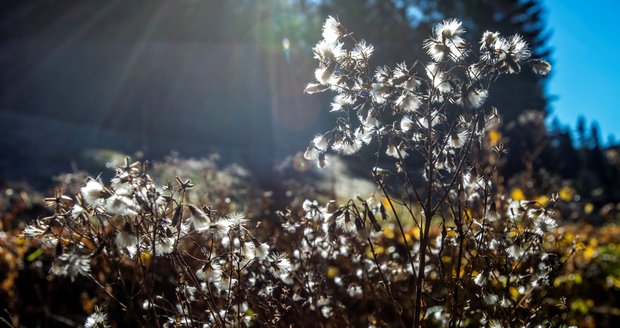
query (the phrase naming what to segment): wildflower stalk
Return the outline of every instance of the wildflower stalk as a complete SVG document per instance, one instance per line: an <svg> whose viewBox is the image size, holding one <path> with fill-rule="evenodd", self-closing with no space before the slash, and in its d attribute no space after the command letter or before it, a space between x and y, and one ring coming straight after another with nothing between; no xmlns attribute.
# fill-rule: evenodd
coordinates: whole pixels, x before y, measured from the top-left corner
<svg viewBox="0 0 620 328"><path fill-rule="evenodd" d="M396 307L397 302L394 297L392 293L390 284L383 273L383 271L378 260L376 252L372 242L368 237L367 241L371 251L373 258L375 264L385 286L386 292L395 311L399 318L402 327L406 327L402 319L402 309Z"/></svg>
<svg viewBox="0 0 620 328"><path fill-rule="evenodd" d="M403 241L407 250L406 254L413 274L414 274L414 280L416 279L415 266L413 261L413 257L411 254L409 243L400 218L398 214L395 209L393 201L389 194L387 192L383 183L373 175L377 184L386 198L399 228L399 231L403 239ZM413 213L410 213L412 216L413 218Z"/></svg>
<svg viewBox="0 0 620 328"><path fill-rule="evenodd" d="M421 244L420 249L418 275L415 279L415 299L413 316L414 320L413 327L419 327L420 323L420 314L422 291L426 265L426 255L428 240L428 236L433 215L434 215L432 208L432 195L434 175L434 157L432 151L432 116L431 118L432 112L430 109L430 103L427 112L427 135L426 139L427 147L427 155L426 159L427 173L427 191L426 204L423 209L424 217L424 222L421 233L422 237L420 242Z"/></svg>
<svg viewBox="0 0 620 328"><path fill-rule="evenodd" d="M125 304L119 300L112 294L107 290L105 286L104 286L95 278L91 275L90 274L86 276L99 287L102 291L106 293L108 297L109 297L117 303L122 309L128 313L130 313L130 312Z"/></svg>

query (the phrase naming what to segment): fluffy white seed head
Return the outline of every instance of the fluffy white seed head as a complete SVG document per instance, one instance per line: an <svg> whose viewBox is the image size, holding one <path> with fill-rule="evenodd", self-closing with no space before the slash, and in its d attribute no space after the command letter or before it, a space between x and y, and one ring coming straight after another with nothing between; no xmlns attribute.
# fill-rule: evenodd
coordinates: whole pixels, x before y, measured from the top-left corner
<svg viewBox="0 0 620 328"><path fill-rule="evenodd" d="M339 38L343 36L345 32L344 28L338 20L331 16L329 16L324 23L322 31L322 35L324 40L331 43L336 42Z"/></svg>
<svg viewBox="0 0 620 328"><path fill-rule="evenodd" d="M434 33L436 39L441 41L450 40L461 35L466 32L462 26L462 22L456 19L449 19L437 24L434 28Z"/></svg>
<svg viewBox="0 0 620 328"><path fill-rule="evenodd" d="M93 206L97 205L101 205L102 201L102 197L105 195L104 190L104 186L96 180L92 179L87 182L85 186L80 189L82 195L87 204Z"/></svg>

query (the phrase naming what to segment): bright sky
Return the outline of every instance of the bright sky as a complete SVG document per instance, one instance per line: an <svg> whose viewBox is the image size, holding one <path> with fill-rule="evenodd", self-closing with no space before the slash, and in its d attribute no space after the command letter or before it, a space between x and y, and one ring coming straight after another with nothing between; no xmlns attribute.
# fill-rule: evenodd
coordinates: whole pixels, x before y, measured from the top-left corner
<svg viewBox="0 0 620 328"><path fill-rule="evenodd" d="M548 25L553 33L550 44L553 48L552 58L554 63L548 93L558 99L552 103L551 117L557 116L563 125L568 125L574 130L579 115L584 115L588 122L597 121L602 131L602 141L606 143L610 134L615 135L617 141L620 140L620 33L618 29L618 14L620 10L620 0L583 1L579 0L545 0L544 4L547 8Z"/></svg>

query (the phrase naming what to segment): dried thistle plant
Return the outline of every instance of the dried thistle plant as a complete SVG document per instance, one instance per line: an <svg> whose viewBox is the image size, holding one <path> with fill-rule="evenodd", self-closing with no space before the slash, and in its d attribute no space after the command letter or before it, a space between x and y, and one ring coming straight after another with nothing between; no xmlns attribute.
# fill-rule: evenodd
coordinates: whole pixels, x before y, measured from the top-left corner
<svg viewBox="0 0 620 328"><path fill-rule="evenodd" d="M45 199L54 215L37 220L25 228L22 236L36 239L46 246L55 250L55 258L50 271L53 275L73 280L84 279L100 287L99 291L105 300L100 308L87 318L85 325L91 327L107 327L110 316L101 308L118 309L135 326L198 326L202 325L235 326L256 322L274 325L280 321L282 311L272 295L273 290L291 283L290 264L286 254L274 251L273 247L257 239L243 214L233 212L226 215L220 215L206 206L198 206L186 202L188 191L194 187L191 181L177 178L175 182L159 187L147 173L147 164L138 162L132 163L126 160L124 165L116 169L116 176L106 185L97 179L90 178L73 198L58 191L55 196Z"/></svg>
<svg viewBox="0 0 620 328"><path fill-rule="evenodd" d="M464 38L465 30L461 21L450 19L438 24L423 45L431 59L426 65L401 63L394 67L379 67L371 74L369 59L375 49L363 40L358 40L336 19L329 17L323 27L323 38L313 49L319 65L315 72L316 81L306 86L305 93L335 92L330 111L340 114L333 129L314 138L305 153L307 159L316 160L320 168L328 164L326 153L330 149L345 155L359 154L363 146L378 150L373 157L358 157L366 163L379 189L379 200L352 200L344 206L320 206L309 201L301 228L310 230L314 239L300 246L299 254L321 254L322 260L336 263L348 257L358 269L354 275L336 276L340 287L360 291L354 298L367 293L384 297L391 306L365 314L362 320L404 325L411 321L414 327L434 323L444 326L527 326L556 324L554 313L546 311L549 301L545 296L551 280L565 259L565 254L548 253L546 245L549 231L556 227L552 203L543 205L532 201L515 201L494 192L493 173L497 168L482 168L482 161L474 155L492 151L499 157L505 151L500 144L488 150L487 133L501 124L498 109L484 107L492 85L501 75L520 73L522 65L528 65L538 74L547 75L551 66L543 60L532 59L527 43L518 35L505 37L496 32L485 31L478 46L471 45ZM346 302L339 298L330 308L347 308ZM298 261L312 263L310 259L300 257ZM323 297L335 298L335 292ZM379 291L368 285L377 284Z"/></svg>

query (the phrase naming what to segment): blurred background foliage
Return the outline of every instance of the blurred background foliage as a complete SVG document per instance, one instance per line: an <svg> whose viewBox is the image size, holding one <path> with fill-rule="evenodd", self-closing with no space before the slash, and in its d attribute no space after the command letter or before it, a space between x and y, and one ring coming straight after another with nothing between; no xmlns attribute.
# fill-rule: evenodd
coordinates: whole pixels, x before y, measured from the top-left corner
<svg viewBox="0 0 620 328"><path fill-rule="evenodd" d="M329 14L340 18L343 23L376 47L375 65L393 65L404 60L410 63L427 58L420 45L434 23L444 18L459 17L471 35L479 35L486 30L496 30L506 35L519 33L530 43L535 56L554 62L548 41L552 30L546 23L543 2L536 0L469 0L456 3L442 0L343 1L317 0L153 1L109 2L57 0L42 2L3 1L0 16L3 23L0 27L0 117L1 139L0 180L25 179L45 187L51 186L50 176L75 169L70 164L88 165L83 155L87 149L111 149L129 153L139 150L148 158L162 158L174 149L186 156L203 156L216 150L225 160L241 162L257 173L260 181L269 183L273 164L304 148L311 137L333 118L327 111L328 99L303 96L302 91L312 71L312 46L319 38L321 21ZM553 95L546 93L546 79L526 72L499 80L487 105L498 107L505 120L499 136L510 152L502 170L506 178L527 170L534 177L539 169L573 182L580 198L587 198L600 207L609 201L618 201L618 145L601 142L597 124L582 118L577 124L574 135L557 121L544 123L552 109Z"/></svg>
<svg viewBox="0 0 620 328"><path fill-rule="evenodd" d="M0 307L26 315L32 311L63 311L39 306L62 294L60 289L33 291L31 281L47 284L43 267L48 259L36 246L15 237L22 223L46 214L40 199L58 184L71 191L72 175L97 174L126 154L160 161L152 169L162 181L178 176L190 177L199 187L195 199L249 213L249 217L271 217L276 210L298 206L304 198L321 197L328 199L347 196L337 186L348 180L316 171L296 153L303 150L312 136L330 122L329 99L302 95L302 91L313 71L312 46L320 37L320 25L328 14L339 18L346 26L375 46L374 66L426 60L421 44L437 21L451 17L460 18L471 36L490 30L525 36L535 55L553 62L553 50L549 46L550 28L546 23L543 2L535 0L471 0L458 2L439 0L315 0L105 1L52 1L30 2L10 0L0 3L0 220L1 226L0 253ZM555 97L546 91L546 80L528 72L499 80L486 104L497 107L505 120L502 128L488 135L492 143L504 143L509 152L501 164L502 190L515 199L535 199L541 203L557 192L567 240L579 239L581 250L554 283L575 323L585 327L612 326L620 317L618 299L620 288L620 233L616 224L620 219L620 145L601 142L597 124L581 117L574 132L556 120L546 124ZM200 160L182 160L177 156L166 157L173 149L186 157L204 157L217 152L220 157ZM344 161L342 167L354 182L355 164ZM91 295L81 295L83 311L88 314ZM23 295L40 295L24 301Z"/></svg>
<svg viewBox="0 0 620 328"><path fill-rule="evenodd" d="M440 0L344 1L319 0L213 1L138 1L126 2L72 1L57 0L42 2L3 1L0 15L3 23L0 27L0 117L1 139L0 180L26 179L39 186L51 187L50 176L75 169L70 164L89 165L82 154L92 148L112 149L130 153L140 150L149 158L161 158L174 149L187 156L201 156L217 150L225 160L243 162L251 171L262 172L257 179L269 184L273 164L304 148L310 138L333 118L327 111L329 99L303 96L302 91L312 71L311 47L319 38L321 21L328 15L338 16L345 25L378 49L372 63L393 65L404 60L412 63L426 58L421 45L433 24L444 18L459 17L470 35L479 35L486 30L496 30L506 35L519 33L530 43L535 56L553 61L549 40L551 29L546 23L544 3L537 0L470 0L457 2ZM619 200L618 145L601 142L597 124L580 118L573 136L569 128L556 121L545 123L553 107L554 96L546 92L546 79L526 72L499 80L487 105L497 107L504 118L504 125L497 135L510 151L502 171L507 178L526 171L536 188L545 183L539 171L571 181L581 199L587 199L598 207Z"/></svg>

